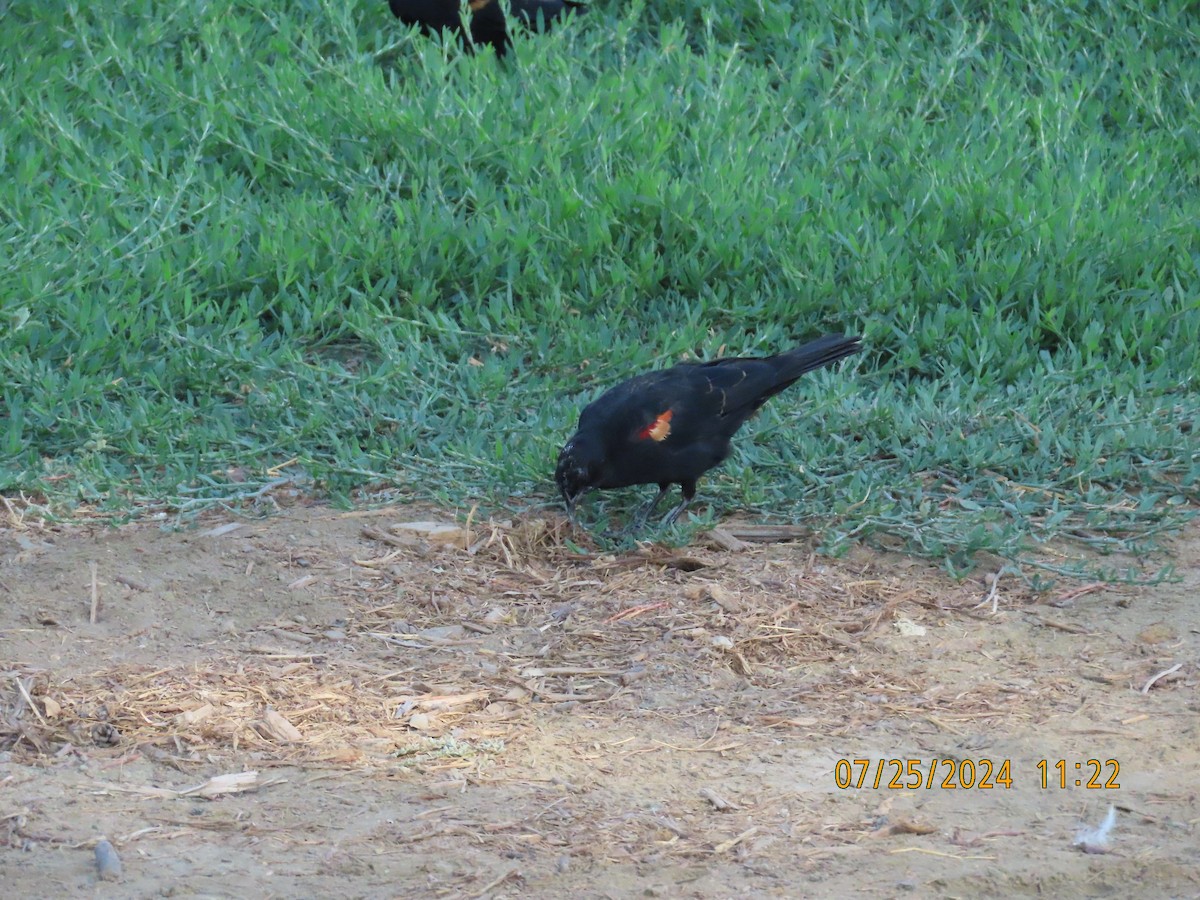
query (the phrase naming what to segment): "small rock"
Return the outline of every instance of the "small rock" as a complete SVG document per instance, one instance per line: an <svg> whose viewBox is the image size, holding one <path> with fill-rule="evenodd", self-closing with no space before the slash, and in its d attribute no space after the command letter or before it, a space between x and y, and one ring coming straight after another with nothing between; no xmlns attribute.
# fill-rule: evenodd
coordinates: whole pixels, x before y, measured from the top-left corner
<svg viewBox="0 0 1200 900"><path fill-rule="evenodd" d="M119 857L113 845L107 840L101 840L94 849L94 856L99 878L103 881L119 881L122 876L122 865Z"/></svg>

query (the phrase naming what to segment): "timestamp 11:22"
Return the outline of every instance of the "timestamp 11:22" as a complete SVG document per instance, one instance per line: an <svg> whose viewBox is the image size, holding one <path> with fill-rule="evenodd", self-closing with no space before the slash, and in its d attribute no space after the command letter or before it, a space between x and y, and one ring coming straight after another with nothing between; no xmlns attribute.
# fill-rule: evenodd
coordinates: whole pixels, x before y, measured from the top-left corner
<svg viewBox="0 0 1200 900"><path fill-rule="evenodd" d="M1081 787L1089 789L1120 789L1118 780L1120 765L1117 759L1100 760L1094 759L1072 763L1065 759L1053 760L1042 759L1036 764L1040 777L1040 786L1044 789L1055 788L1066 789L1070 786ZM1110 773L1104 777L1106 771Z"/></svg>

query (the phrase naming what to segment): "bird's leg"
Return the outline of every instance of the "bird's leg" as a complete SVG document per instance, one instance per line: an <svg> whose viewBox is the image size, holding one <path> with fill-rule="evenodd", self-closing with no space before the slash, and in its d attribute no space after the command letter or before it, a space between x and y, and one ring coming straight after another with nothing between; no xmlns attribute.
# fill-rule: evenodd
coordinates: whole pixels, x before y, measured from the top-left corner
<svg viewBox="0 0 1200 900"><path fill-rule="evenodd" d="M661 526L665 528L671 525L683 511L687 508L691 500L685 497L682 501L669 511L662 521Z"/></svg>
<svg viewBox="0 0 1200 900"><path fill-rule="evenodd" d="M661 523L661 527L669 527L688 506L694 498L696 491L696 483L694 482L686 482L681 484L682 498L681 502L671 509Z"/></svg>
<svg viewBox="0 0 1200 900"><path fill-rule="evenodd" d="M642 508L632 521L626 531L630 532L641 529L645 524L649 517L657 507L670 488L670 483L666 484L660 484L658 493Z"/></svg>

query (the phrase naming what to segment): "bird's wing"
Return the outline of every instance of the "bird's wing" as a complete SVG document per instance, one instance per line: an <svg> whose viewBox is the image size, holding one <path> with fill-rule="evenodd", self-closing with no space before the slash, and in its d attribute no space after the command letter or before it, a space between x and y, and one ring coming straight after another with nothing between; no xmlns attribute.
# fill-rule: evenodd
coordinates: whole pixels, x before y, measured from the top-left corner
<svg viewBox="0 0 1200 900"><path fill-rule="evenodd" d="M745 417L774 393L779 386L779 373L771 358L729 358L691 367L690 379L695 385L690 392L711 415L723 418L728 416Z"/></svg>

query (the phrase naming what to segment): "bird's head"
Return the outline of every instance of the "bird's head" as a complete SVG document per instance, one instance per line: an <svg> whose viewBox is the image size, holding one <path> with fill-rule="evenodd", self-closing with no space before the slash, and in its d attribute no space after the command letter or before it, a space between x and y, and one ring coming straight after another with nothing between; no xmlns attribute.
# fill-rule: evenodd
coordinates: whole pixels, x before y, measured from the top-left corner
<svg viewBox="0 0 1200 900"><path fill-rule="evenodd" d="M559 455L555 473L555 481L562 495L569 517L574 521L574 509L577 502L586 492L596 486L600 477L600 462L596 454L592 453L587 443L577 434L564 445Z"/></svg>

